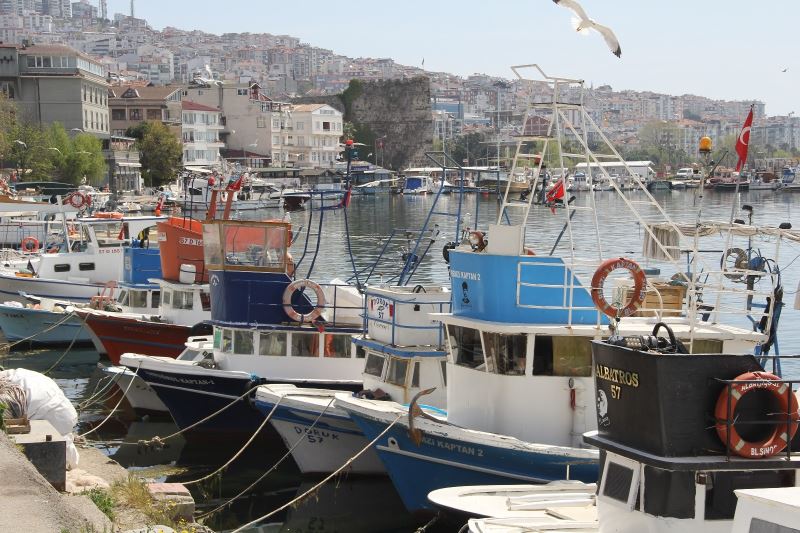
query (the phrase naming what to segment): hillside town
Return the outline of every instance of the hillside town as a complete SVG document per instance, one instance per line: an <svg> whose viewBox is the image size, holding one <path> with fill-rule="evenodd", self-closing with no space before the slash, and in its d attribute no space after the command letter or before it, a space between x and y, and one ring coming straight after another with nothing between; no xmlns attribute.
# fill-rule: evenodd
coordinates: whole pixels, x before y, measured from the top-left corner
<svg viewBox="0 0 800 533"><path fill-rule="evenodd" d="M239 33L216 34L168 27L158 30L136 15L134 0L130 1L130 13L109 14L106 0L100 2L59 0L0 0L0 92L31 113L41 125L59 121L68 131L78 129L104 139L108 167L116 170L120 187L133 187L139 179L138 162L130 159L132 141L125 132L143 121L162 121L183 144L183 165L202 167L226 158L254 167L333 168L346 121L341 108L315 102L346 90L353 79L366 83L387 80L409 80L423 75L429 80L430 118L429 135L435 148L450 145L466 134L480 132L484 141L507 142L518 129L527 103L547 96L530 92L522 82L480 74L464 77L396 63L392 58L349 58L286 35ZM694 94L672 95L598 85L589 87L583 98L591 117L628 158L654 160L666 173L692 162L699 138L733 139L752 103L754 108L753 159L793 158L800 150L800 116L768 116L766 102L715 100ZM379 130L363 141L372 146L361 157L377 165L380 152L396 149L403 141ZM52 85L53 92L66 90L53 74L78 76L67 103L42 105L47 94L40 84ZM465 154L469 164L504 164L499 147L496 154ZM393 162L408 166L419 161L399 159Z"/></svg>

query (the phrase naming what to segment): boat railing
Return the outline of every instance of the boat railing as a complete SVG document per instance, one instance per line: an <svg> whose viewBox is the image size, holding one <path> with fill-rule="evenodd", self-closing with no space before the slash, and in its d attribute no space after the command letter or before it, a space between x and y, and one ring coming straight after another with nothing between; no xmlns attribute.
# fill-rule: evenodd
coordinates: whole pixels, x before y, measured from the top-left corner
<svg viewBox="0 0 800 533"><path fill-rule="evenodd" d="M576 290L585 293L590 288L581 284L573 268L576 264L570 265L566 263L543 260L536 260L533 255L531 260L520 260L517 264L517 273L515 302L517 307L532 309L567 311L567 325L573 325L572 311L597 311L596 307L592 305L576 305ZM554 302L549 304L537 303L526 303L523 299L523 288L538 289L543 290L540 296L546 292L549 296L555 291L561 291L555 299L542 297L542 299ZM525 270L529 268L539 270L536 274L541 274L541 269L552 269L553 274L547 277L554 282L542 282L526 281ZM594 263L586 261L586 267ZM561 281L555 282L559 277Z"/></svg>
<svg viewBox="0 0 800 533"><path fill-rule="evenodd" d="M730 461L732 457L732 435L735 431L740 433L742 428L775 427L775 435L761 448L769 448L776 437L784 439L786 443L785 448L774 454L766 450L757 450L765 453L754 458L782 455L787 461L791 461L794 449L792 443L795 432L789 429L798 425L798 416L797 409L798 401L794 390L796 385L800 384L800 379L780 379L750 379L746 380L738 379L728 380L716 379L716 381L725 385L727 403L725 407L725 420L716 419L716 428L723 424L726 430L725 447L726 460ZM748 389L740 390L748 386L761 389L771 389L772 393L779 398L784 405L779 411L766 413L765 417L755 420L737 415L733 399L747 392ZM800 360L800 355L778 355L774 356L761 356L762 361L773 361L773 372L780 375L780 360ZM733 389L740 386L738 391Z"/></svg>
<svg viewBox="0 0 800 533"><path fill-rule="evenodd" d="M393 346L402 345L424 345L420 342L405 343L402 341L414 333L422 333L421 337L427 340L435 337L436 341L435 346L444 346L444 324L438 321L434 324L426 324L414 323L404 310L409 309L416 313L423 307L430 310L425 315L425 319L429 313L449 313L451 306L451 299L433 300L421 301L408 295L398 296L392 296L385 293L370 293L368 290L365 296L362 316L364 321L364 329L372 339L381 342L387 342ZM382 333L376 329L371 328L372 323L384 325L388 329L388 333ZM436 335L424 335L433 331Z"/></svg>

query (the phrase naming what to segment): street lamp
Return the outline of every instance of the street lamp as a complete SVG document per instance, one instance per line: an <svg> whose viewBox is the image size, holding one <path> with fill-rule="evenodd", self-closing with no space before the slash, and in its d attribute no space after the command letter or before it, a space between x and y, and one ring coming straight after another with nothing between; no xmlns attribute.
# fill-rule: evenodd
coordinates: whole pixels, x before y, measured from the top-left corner
<svg viewBox="0 0 800 533"><path fill-rule="evenodd" d="M25 165L25 159L26 158L22 157L18 159L19 166L17 174L17 180L19 181L23 172ZM23 155L27 155L28 145L20 139L16 139L12 142L20 146L23 151Z"/></svg>

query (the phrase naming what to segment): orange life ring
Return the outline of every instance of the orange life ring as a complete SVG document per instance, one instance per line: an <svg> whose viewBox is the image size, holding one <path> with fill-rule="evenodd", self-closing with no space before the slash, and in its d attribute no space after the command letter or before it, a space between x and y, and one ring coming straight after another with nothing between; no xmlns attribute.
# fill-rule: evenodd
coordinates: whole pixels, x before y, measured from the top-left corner
<svg viewBox="0 0 800 533"><path fill-rule="evenodd" d="M91 198L87 195L83 193L78 191L74 191L67 196L66 201L68 204L77 209L81 209L84 207L91 205Z"/></svg>
<svg viewBox="0 0 800 533"><path fill-rule="evenodd" d="M734 383L724 389L717 400L715 411L717 433L722 442L729 446L730 451L744 458L766 458L781 452L797 432L800 419L798 412L798 403L790 384L781 382L779 377L767 372L749 372L736 377L734 381L747 381L747 383ZM771 393L780 406L778 413L784 415L780 422L776 422L773 430L768 437L755 442L744 440L734 426L737 403L747 394L758 389L765 390ZM727 414L730 404L730 420ZM727 431L730 427L730 437ZM789 420L785 419L788 413Z"/></svg>
<svg viewBox="0 0 800 533"><path fill-rule="evenodd" d="M121 219L125 216L122 213L118 212L99 212L94 215L96 218L111 219Z"/></svg>
<svg viewBox="0 0 800 533"><path fill-rule="evenodd" d="M40 243L35 237L29 236L22 239L20 245L23 252L28 253L34 253L38 252L40 248Z"/></svg>
<svg viewBox="0 0 800 533"><path fill-rule="evenodd" d="M283 306L286 313L292 320L300 322L312 321L316 319L320 316L325 305L325 298L324 293L319 284L307 279L297 280L289 284L286 288L283 295ZM307 288L314 291L317 301L316 306L309 313L303 314L296 311L292 305L292 296L297 290Z"/></svg>
<svg viewBox="0 0 800 533"><path fill-rule="evenodd" d="M605 260L598 268L591 279L591 297L596 307L603 313L612 318L621 318L631 316L641 305L645 299L646 277L644 272L636 262L630 259L621 257ZM609 274L613 271L619 269L627 270L632 276L634 283L633 295L628 303L623 307L619 308L612 305L607 301L603 293L604 284Z"/></svg>

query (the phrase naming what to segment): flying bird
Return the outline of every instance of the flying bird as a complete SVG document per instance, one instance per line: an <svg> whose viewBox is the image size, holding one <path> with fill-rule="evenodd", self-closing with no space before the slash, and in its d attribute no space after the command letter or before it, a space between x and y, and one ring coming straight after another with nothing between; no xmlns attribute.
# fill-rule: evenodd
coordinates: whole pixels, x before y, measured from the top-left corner
<svg viewBox="0 0 800 533"><path fill-rule="evenodd" d="M600 24L589 18L582 6L575 0L552 0L556 4L569 9L578 17L576 31L581 32L593 29L600 33L614 55L621 58L621 47L613 31L606 26Z"/></svg>
<svg viewBox="0 0 800 533"><path fill-rule="evenodd" d="M788 68L784 68L780 71L783 73L787 72L788 70Z"/></svg>

